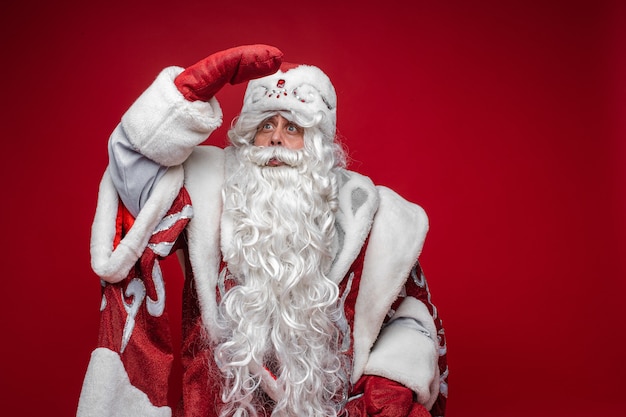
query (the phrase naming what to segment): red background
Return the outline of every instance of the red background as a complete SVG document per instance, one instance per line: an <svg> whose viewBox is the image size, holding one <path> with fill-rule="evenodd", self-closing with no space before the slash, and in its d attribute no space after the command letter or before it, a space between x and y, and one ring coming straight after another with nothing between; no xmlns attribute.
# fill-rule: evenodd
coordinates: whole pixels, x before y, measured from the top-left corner
<svg viewBox="0 0 626 417"><path fill-rule="evenodd" d="M432 223L421 260L448 333L450 369L449 416L617 416L624 410L625 261L626 101L626 8L617 1L411 1L357 2L325 1L263 4L259 1L112 1L23 2L21 6L2 6L2 112L3 247L0 365L0 397L4 415L73 415L91 350L96 344L100 285L89 264L89 236L99 178L107 163L106 140L124 111L165 65L187 66L211 52L240 44L267 43L280 47L288 60L321 66L335 83L339 98L339 130L352 156L352 167L425 207ZM225 88L219 95L227 125L239 108L244 86ZM176 317L180 284L176 276L169 281L170 311ZM210 141L223 144L223 128Z"/></svg>

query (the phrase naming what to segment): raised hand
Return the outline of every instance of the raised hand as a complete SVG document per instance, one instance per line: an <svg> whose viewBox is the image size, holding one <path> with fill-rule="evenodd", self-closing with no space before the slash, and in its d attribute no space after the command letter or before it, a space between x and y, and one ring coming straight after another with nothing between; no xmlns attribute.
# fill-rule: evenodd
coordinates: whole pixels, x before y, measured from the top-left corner
<svg viewBox="0 0 626 417"><path fill-rule="evenodd" d="M175 78L174 84L187 100L192 101L200 100L207 101L213 97L226 83L236 84L275 73L280 67L283 55L280 50L272 46L257 44L236 47L215 53L187 68Z"/></svg>

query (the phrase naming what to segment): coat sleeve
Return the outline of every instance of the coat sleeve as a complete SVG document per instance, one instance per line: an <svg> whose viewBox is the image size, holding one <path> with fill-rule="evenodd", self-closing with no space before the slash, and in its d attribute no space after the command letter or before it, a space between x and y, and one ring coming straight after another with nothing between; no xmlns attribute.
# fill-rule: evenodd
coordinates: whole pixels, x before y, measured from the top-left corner
<svg viewBox="0 0 626 417"><path fill-rule="evenodd" d="M432 302L428 286L420 266L416 264L406 282L402 296L396 301L390 313L391 317L383 327L380 334L371 351L364 373L388 378L401 383L414 391L418 401L431 411L432 416L443 416L445 412L445 404L447 396L447 356L445 334L437 309Z"/></svg>
<svg viewBox="0 0 626 417"><path fill-rule="evenodd" d="M356 303L354 325L355 353L353 381L362 375L372 375L384 377L400 383L414 391L418 401L431 411L433 416L443 416L443 409L437 405L439 401L445 402L447 390L447 371L445 353L445 341L437 310L431 302L429 290L418 262L428 228L428 219L424 210L419 206L409 202L385 187L379 187L380 202L371 230L363 265L363 272Z"/></svg>
<svg viewBox="0 0 626 417"><path fill-rule="evenodd" d="M99 205L98 209L104 220L108 217L102 211L112 210L109 222L103 221L94 233L98 245L108 249L97 262L99 268L93 268L102 278L102 299L100 307L100 324L98 336L98 347L93 351L83 383L77 411L77 417L149 416L154 417L172 416L168 402L168 389L173 353L166 302L165 283L159 261L171 253L193 214L190 198L184 188L170 186L168 191L177 193L172 202L167 199L157 199L164 193L159 189L155 192L138 218L134 220L122 205ZM159 188L171 181L167 176L159 184ZM165 213L161 214L160 207L167 207ZM114 192L105 186L102 191ZM154 214L148 219L144 218L148 214ZM103 192L101 197L109 193Z"/></svg>
<svg viewBox="0 0 626 417"><path fill-rule="evenodd" d="M155 80L131 106L123 116L121 122L112 133L109 140L109 169L111 178L124 204L136 217L154 188L169 166L179 165L186 160L196 145L202 143L222 122L222 112L217 100L213 98L207 102L186 100L174 85L174 79L183 69L176 67L169 67L162 71Z"/></svg>

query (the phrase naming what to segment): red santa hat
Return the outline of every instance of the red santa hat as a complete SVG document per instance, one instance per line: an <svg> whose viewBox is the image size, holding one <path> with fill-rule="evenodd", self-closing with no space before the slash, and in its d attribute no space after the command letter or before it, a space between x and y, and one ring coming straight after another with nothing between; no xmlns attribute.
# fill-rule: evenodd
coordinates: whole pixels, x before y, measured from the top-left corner
<svg viewBox="0 0 626 417"><path fill-rule="evenodd" d="M322 115L319 127L325 135L334 139L336 128L336 112L337 100L335 90L328 76L321 70L315 66L284 63L278 71L272 75L249 81L244 97L244 102L241 113L245 113L273 111L293 111L311 119L318 114Z"/></svg>

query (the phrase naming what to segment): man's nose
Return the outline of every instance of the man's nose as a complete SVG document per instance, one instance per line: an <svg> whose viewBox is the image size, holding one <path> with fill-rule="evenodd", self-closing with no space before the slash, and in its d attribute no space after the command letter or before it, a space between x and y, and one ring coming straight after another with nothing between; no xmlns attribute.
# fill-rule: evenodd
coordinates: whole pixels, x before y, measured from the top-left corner
<svg viewBox="0 0 626 417"><path fill-rule="evenodd" d="M270 146L282 146L283 144L283 140L282 133L280 129L276 129L273 133L270 139Z"/></svg>

